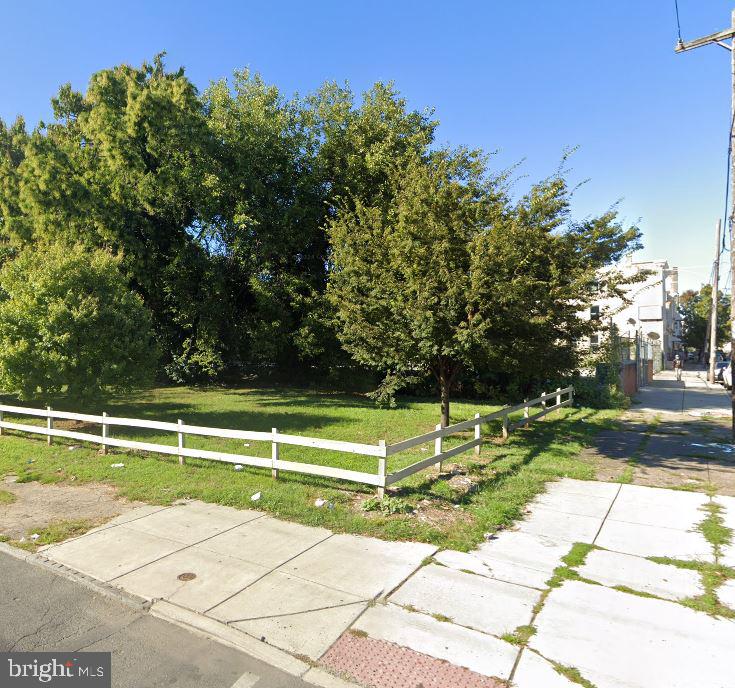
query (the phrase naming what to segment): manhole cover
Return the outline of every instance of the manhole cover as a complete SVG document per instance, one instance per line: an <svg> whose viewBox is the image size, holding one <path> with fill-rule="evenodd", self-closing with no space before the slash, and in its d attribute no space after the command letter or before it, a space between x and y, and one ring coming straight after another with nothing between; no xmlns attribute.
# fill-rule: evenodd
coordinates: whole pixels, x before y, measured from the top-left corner
<svg viewBox="0 0 735 688"><path fill-rule="evenodd" d="M196 574L191 572L187 572L179 574L177 578L182 581L188 581L192 580L196 578Z"/></svg>

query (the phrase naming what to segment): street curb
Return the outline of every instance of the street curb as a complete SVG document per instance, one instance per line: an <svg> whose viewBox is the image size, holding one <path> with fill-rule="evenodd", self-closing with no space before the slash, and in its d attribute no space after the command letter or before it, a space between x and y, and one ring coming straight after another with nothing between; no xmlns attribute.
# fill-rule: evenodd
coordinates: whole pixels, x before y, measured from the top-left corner
<svg viewBox="0 0 735 688"><path fill-rule="evenodd" d="M305 681L321 688L365 688L360 684L355 683L336 676L319 667L313 667L306 672L301 678Z"/></svg>
<svg viewBox="0 0 735 688"><path fill-rule="evenodd" d="M267 664L294 676L301 677L310 669L311 665L282 650L257 639L235 628L224 623L184 608L169 602L161 600L154 603L148 611L151 615L192 631L216 641L243 651L249 655Z"/></svg>
<svg viewBox="0 0 735 688"><path fill-rule="evenodd" d="M39 567L44 568L66 579L79 584L94 592L105 596L123 604L139 612L147 612L151 605L150 601L122 590L102 581L93 578L59 563L49 559L40 554L31 552L16 548L0 541L0 553L4 553L14 558Z"/></svg>

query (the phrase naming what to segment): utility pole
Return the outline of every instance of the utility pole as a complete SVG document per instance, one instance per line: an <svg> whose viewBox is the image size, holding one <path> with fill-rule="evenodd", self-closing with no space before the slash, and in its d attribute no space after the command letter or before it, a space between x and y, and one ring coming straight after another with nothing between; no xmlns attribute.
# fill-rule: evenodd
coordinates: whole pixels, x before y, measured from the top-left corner
<svg viewBox="0 0 735 688"><path fill-rule="evenodd" d="M709 339L710 343L709 354L709 372L708 379L710 383L715 383L715 369L717 342L717 326L719 294L719 273L721 230L721 219L718 219L716 229L716 250L713 270L712 293L712 299L710 323L710 334Z"/></svg>
<svg viewBox="0 0 735 688"><path fill-rule="evenodd" d="M715 44L729 50L731 54L731 105L730 152L730 210L726 229L729 233L731 250L731 270L735 281L735 252L734 231L735 209L735 154L734 138L735 132L735 81L735 9L731 14L731 28L695 40L686 42L679 40L674 52L683 52L701 47L706 45ZM730 317L731 321L731 360L735 350L735 298L731 297ZM731 430L733 443L735 443L735 385L731 392Z"/></svg>

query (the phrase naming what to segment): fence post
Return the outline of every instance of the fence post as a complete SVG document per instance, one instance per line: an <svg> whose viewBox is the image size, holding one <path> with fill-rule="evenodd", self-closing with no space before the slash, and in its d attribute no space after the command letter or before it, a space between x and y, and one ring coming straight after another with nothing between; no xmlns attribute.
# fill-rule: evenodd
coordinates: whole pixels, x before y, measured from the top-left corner
<svg viewBox="0 0 735 688"><path fill-rule="evenodd" d="M0 422L4 421L3 420L3 412L4 411L0 410ZM1 437L3 433L3 429L0 425L0 435Z"/></svg>
<svg viewBox="0 0 735 688"><path fill-rule="evenodd" d="M524 408L524 419L528 419L530 415L530 410L528 404L528 400L527 398L523 400L525 405Z"/></svg>
<svg viewBox="0 0 735 688"><path fill-rule="evenodd" d="M502 425L502 436L504 440L507 440L509 433L509 414L507 413L503 416Z"/></svg>
<svg viewBox="0 0 735 688"><path fill-rule="evenodd" d="M185 465L185 458L181 451L184 447L184 433L180 429L177 433L178 447L179 451L178 460L180 465ZM178 419L177 424L181 427L184 423L182 419Z"/></svg>
<svg viewBox="0 0 735 688"><path fill-rule="evenodd" d="M380 482L377 488L377 496L379 499L383 499L385 495L386 469L386 456L381 456L378 460L378 474ZM385 440L380 440L378 445L384 449L386 444Z"/></svg>
<svg viewBox="0 0 735 688"><path fill-rule="evenodd" d="M475 440L481 440L481 425L479 419L475 427ZM480 455L481 447L479 443L475 448L475 453L478 457ZM480 418L480 413L475 413L475 420Z"/></svg>
<svg viewBox="0 0 735 688"><path fill-rule="evenodd" d="M443 438L444 437L440 436L435 439L434 447L435 451L435 455L441 455L442 449ZM441 459L436 465L437 468L440 474L442 470L442 464ZM442 425L440 424L435 425L435 430L442 430Z"/></svg>
<svg viewBox="0 0 735 688"><path fill-rule="evenodd" d="M272 430L272 478L277 480L278 476L278 468L277 468L279 457L279 444L277 441L277 428L273 427Z"/></svg>
<svg viewBox="0 0 735 688"><path fill-rule="evenodd" d="M108 426L105 420L107 416L106 412L102 412L103 420L101 430L102 441L101 445L101 449L102 455L107 455L108 452L107 445L105 442L108 436Z"/></svg>
<svg viewBox="0 0 735 688"><path fill-rule="evenodd" d="M47 405L47 430L49 431L53 429L53 419L51 415L52 411L51 407ZM52 436L49 432L47 435L47 443L49 446L52 445L53 439L52 441Z"/></svg>
<svg viewBox="0 0 735 688"><path fill-rule="evenodd" d="M541 400L541 405L544 410L547 408L547 400L544 398L546 394L543 390L541 393L542 402Z"/></svg>
<svg viewBox="0 0 735 688"><path fill-rule="evenodd" d="M570 406L574 405L573 404L574 394L574 387L570 385L569 390L569 396L568 401L570 402Z"/></svg>
<svg viewBox="0 0 735 688"><path fill-rule="evenodd" d="M558 387L556 389L557 396L556 397L556 404L558 407L561 403L561 389L562 388Z"/></svg>

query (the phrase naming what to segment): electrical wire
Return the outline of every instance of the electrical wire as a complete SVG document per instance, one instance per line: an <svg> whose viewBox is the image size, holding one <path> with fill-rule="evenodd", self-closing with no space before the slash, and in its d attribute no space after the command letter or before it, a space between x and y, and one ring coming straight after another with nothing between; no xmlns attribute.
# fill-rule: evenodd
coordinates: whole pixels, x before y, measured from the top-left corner
<svg viewBox="0 0 735 688"><path fill-rule="evenodd" d="M683 43L681 32L680 19L679 15L678 0L674 0L677 26L678 38L679 43Z"/></svg>
<svg viewBox="0 0 735 688"><path fill-rule="evenodd" d="M725 230L722 237L722 244L720 254L726 252L725 243L725 236L730 234L732 230L731 226L733 219L729 211L730 172L732 153L733 130L735 127L735 110L731 119L728 137L728 146L727 150L725 196L724 217L723 226Z"/></svg>

